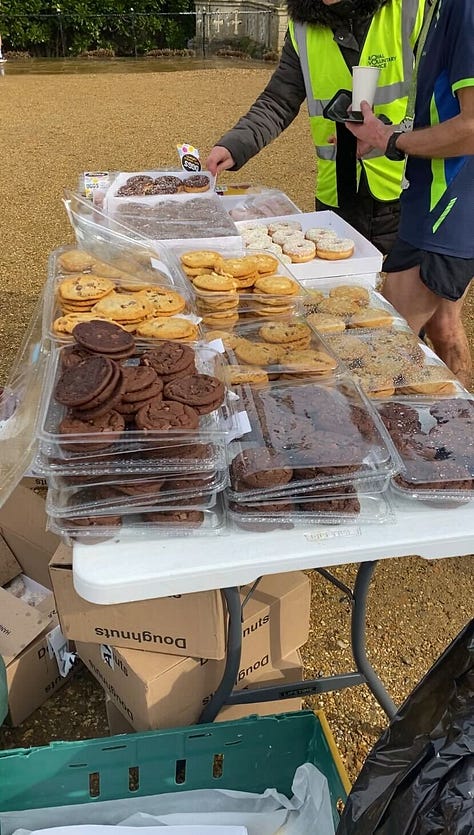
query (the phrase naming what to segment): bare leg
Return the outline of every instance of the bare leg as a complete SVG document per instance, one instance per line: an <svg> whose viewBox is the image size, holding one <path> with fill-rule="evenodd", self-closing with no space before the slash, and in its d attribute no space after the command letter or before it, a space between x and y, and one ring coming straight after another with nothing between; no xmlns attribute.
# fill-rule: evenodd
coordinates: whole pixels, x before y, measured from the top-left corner
<svg viewBox="0 0 474 835"><path fill-rule="evenodd" d="M463 304L467 291L463 297L456 302L442 299L435 313L426 324L426 332L436 352L466 388L470 388L472 376L472 362L469 343L463 325L461 316Z"/></svg>
<svg viewBox="0 0 474 835"><path fill-rule="evenodd" d="M417 334L434 315L440 302L440 297L430 291L420 279L419 266L407 270L387 274L382 291L384 296L400 313L407 321L409 325Z"/></svg>

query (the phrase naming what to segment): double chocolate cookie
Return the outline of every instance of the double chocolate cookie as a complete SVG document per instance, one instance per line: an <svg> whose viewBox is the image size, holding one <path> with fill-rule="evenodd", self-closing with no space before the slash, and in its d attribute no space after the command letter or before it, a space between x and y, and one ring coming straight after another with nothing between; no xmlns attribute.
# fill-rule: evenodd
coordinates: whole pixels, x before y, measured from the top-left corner
<svg viewBox="0 0 474 835"><path fill-rule="evenodd" d="M286 465L284 457L264 447L259 447L245 450L237 455L233 460L230 467L231 482L234 490L239 491L252 489L278 487L288 484L292 478L293 474L292 468Z"/></svg>
<svg viewBox="0 0 474 835"><path fill-rule="evenodd" d="M163 401L160 397L151 399L143 406L139 410L136 415L135 421L138 428L146 431L157 430L162 431L183 430L187 430L191 431L197 429L199 424L199 416L193 408L185 404L173 401Z"/></svg>
<svg viewBox="0 0 474 835"><path fill-rule="evenodd" d="M194 351L187 345L169 341L164 341L160 345L153 349L144 353L139 361L141 365L151 367L160 376L164 383L168 383L177 378L189 376L195 372L195 364Z"/></svg>
<svg viewBox="0 0 474 835"><path fill-rule="evenodd" d="M205 374L194 374L189 376L178 379L166 384L164 390L164 397L169 400L173 400L193 407L198 414L202 415L210 413L222 405L224 398L224 385L219 379L213 376Z"/></svg>
<svg viewBox="0 0 474 835"><path fill-rule="evenodd" d="M91 353L109 356L115 360L125 359L133 355L135 348L135 338L125 330L112 322L98 319L87 322L81 322L73 328L73 336L77 344Z"/></svg>

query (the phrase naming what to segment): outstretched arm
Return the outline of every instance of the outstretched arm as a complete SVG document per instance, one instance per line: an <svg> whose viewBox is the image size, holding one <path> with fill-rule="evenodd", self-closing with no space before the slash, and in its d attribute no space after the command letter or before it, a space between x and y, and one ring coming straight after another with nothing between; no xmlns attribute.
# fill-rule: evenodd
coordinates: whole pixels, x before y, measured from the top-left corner
<svg viewBox="0 0 474 835"><path fill-rule="evenodd" d="M279 63L267 86L254 103L246 115L242 117L234 127L220 138L210 153L207 163L208 169L214 173L226 169L238 170L249 160L287 128L297 115L306 95L304 81L298 56L294 49L290 39L287 35Z"/></svg>
<svg viewBox="0 0 474 835"><path fill-rule="evenodd" d="M457 116L439 124L401 134L396 143L396 147L407 155L428 158L447 158L474 154L474 86L459 89L457 93L461 110ZM393 126L386 126L375 116L367 102L362 102L362 111L364 118L364 124L346 123L347 128L357 137L359 155L366 153L369 147L378 149L385 152L389 138L393 132Z"/></svg>

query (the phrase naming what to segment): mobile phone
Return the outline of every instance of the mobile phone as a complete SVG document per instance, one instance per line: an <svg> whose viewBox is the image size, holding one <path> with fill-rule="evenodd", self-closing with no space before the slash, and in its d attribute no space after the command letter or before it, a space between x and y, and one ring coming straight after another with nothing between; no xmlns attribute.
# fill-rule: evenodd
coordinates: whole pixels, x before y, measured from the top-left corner
<svg viewBox="0 0 474 835"><path fill-rule="evenodd" d="M341 123L350 122L362 123L364 119L361 113L353 113L348 110L352 102L352 92L341 88L337 92L323 109L323 117L332 121Z"/></svg>

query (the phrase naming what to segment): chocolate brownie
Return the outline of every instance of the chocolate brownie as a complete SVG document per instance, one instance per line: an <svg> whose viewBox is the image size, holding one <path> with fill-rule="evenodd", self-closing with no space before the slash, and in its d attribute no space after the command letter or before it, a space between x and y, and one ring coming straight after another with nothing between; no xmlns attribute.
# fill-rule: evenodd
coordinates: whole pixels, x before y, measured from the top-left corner
<svg viewBox="0 0 474 835"><path fill-rule="evenodd" d="M388 402L380 406L378 410L383 422L387 429L413 433L420 432L421 428L418 411L412 407L406 404L398 402Z"/></svg>
<svg viewBox="0 0 474 835"><path fill-rule="evenodd" d="M76 325L73 330L73 336L78 345L92 353L110 356L113 358L125 358L133 354L135 349L135 340L133 336L115 323L102 320L92 320L88 322L82 322Z"/></svg>
<svg viewBox="0 0 474 835"><path fill-rule="evenodd" d="M461 398L451 398L453 399L441 400L430 407L430 414L436 419L438 423L443 424L453 419L462 418L469 418L474 419L474 401L469 399Z"/></svg>
<svg viewBox="0 0 474 835"><path fill-rule="evenodd" d="M164 382L169 382L179 375L183 374L188 370L187 376L192 374L195 369L195 364L194 351L187 345L176 342L165 341L152 350L145 352L140 359L140 364L144 366L149 366L154 369Z"/></svg>
<svg viewBox="0 0 474 835"><path fill-rule="evenodd" d="M166 384L164 390L164 397L167 399L177 401L197 408L200 414L207 414L220 406L224 399L224 387L222 382L217 378L213 376L205 374L194 374L187 377L180 378Z"/></svg>
<svg viewBox="0 0 474 835"><path fill-rule="evenodd" d="M185 404L174 401L163 401L159 396L149 401L138 410L135 419L138 429L163 431L168 430L185 430L192 431L198 428L199 424L199 417L196 411L191 407Z"/></svg>
<svg viewBox="0 0 474 835"><path fill-rule="evenodd" d="M61 447L70 451L77 452L89 452L93 450L100 450L105 449L115 443L121 435L125 427L125 422L122 416L116 411L112 411L107 414L93 420L87 420L69 416L64 418L59 425L58 431L60 435L98 435L111 436L85 442L73 442L61 443Z"/></svg>
<svg viewBox="0 0 474 835"><path fill-rule="evenodd" d="M233 489L239 491L249 489L267 488L285 485L289 483L293 475L293 469L287 465L284 457L265 447L259 447L245 450L237 455L231 463L230 472Z"/></svg>
<svg viewBox="0 0 474 835"><path fill-rule="evenodd" d="M61 404L72 407L78 407L86 404L102 392L109 383L115 370L115 364L108 358L101 356L93 356L85 359L75 366L64 371L56 384L54 395L56 400Z"/></svg>

